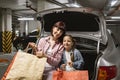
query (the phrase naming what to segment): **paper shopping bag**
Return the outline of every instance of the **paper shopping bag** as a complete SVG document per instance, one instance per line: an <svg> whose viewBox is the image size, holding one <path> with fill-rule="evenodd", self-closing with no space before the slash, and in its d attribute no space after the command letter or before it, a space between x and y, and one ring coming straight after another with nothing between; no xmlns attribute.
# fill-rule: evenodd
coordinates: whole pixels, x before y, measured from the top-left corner
<svg viewBox="0 0 120 80"><path fill-rule="evenodd" d="M88 77L89 79L88 72L87 70L77 70L75 71L55 71L53 74L53 80L89 80Z"/></svg>
<svg viewBox="0 0 120 80"><path fill-rule="evenodd" d="M44 68L44 66L46 62L46 58L37 58L35 55L29 54L25 52L19 50L14 57L8 68L5 73L2 79L0 80L42 80L42 76Z"/></svg>

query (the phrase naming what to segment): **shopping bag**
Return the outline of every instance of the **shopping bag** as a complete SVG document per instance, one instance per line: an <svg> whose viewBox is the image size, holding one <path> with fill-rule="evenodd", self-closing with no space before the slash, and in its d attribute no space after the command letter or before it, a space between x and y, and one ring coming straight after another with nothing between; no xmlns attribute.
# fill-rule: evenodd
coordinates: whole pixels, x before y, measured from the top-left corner
<svg viewBox="0 0 120 80"><path fill-rule="evenodd" d="M86 70L80 70L70 71L66 71L56 70L58 71L54 71L53 74L53 80L89 80L88 71Z"/></svg>
<svg viewBox="0 0 120 80"><path fill-rule="evenodd" d="M37 58L35 55L29 54L20 50L19 50L14 57L10 64L1 80L42 80L42 75L44 70L44 66L46 62L46 58Z"/></svg>

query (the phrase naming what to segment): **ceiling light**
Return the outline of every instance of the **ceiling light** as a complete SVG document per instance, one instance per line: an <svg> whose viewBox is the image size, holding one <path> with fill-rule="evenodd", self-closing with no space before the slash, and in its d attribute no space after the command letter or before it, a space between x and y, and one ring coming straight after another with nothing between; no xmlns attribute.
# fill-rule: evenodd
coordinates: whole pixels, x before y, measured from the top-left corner
<svg viewBox="0 0 120 80"><path fill-rule="evenodd" d="M72 4L73 7L81 7L77 4Z"/></svg>
<svg viewBox="0 0 120 80"><path fill-rule="evenodd" d="M34 18L33 18L21 17L23 18L18 18L18 20L34 20Z"/></svg>
<svg viewBox="0 0 120 80"><path fill-rule="evenodd" d="M80 5L76 3L71 3L73 4L65 4L69 7L82 7Z"/></svg>
<svg viewBox="0 0 120 80"><path fill-rule="evenodd" d="M112 19L120 19L120 16L115 16L113 17L109 17Z"/></svg>
<svg viewBox="0 0 120 80"><path fill-rule="evenodd" d="M117 2L119 0L112 0L111 5L112 6L114 6Z"/></svg>
<svg viewBox="0 0 120 80"><path fill-rule="evenodd" d="M69 0L55 0L61 3L65 3L64 4L69 2L67 1Z"/></svg>

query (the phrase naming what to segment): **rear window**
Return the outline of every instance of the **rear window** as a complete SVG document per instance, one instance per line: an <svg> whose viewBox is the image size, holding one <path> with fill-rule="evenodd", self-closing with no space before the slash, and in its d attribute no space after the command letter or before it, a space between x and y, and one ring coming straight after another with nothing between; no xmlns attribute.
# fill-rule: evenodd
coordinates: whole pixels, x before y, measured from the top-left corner
<svg viewBox="0 0 120 80"><path fill-rule="evenodd" d="M64 21L66 23L66 27L67 31L79 31L83 32L81 31L88 32L93 32L94 30L94 32L99 30L99 23L98 25L99 20L98 16L88 13L76 12L72 12L64 11L66 12L62 12L56 13L57 12L53 13L47 14L43 16L44 20L44 27L45 31L48 31L46 32L50 31L53 24L58 21Z"/></svg>

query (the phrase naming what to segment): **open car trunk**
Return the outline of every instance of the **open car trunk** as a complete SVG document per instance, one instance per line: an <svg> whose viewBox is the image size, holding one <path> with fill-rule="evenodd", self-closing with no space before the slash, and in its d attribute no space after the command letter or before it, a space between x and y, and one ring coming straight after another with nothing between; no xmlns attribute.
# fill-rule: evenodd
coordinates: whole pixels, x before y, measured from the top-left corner
<svg viewBox="0 0 120 80"><path fill-rule="evenodd" d="M102 30L106 30L104 29L104 22L103 17L100 17L99 14L94 11L90 11L86 9L82 9L78 8L79 9L69 8L71 9L68 8L64 9L59 9L46 11L41 12L40 15L42 15L40 20L42 20L42 29L40 30L44 31L41 33L41 36L46 36L51 30L52 25L56 22L59 21L64 21L66 25L67 34L71 34L76 40L76 48L79 49L82 54L83 57L85 62L84 69L89 71L89 80L94 80L94 77L96 73L96 64L99 57L101 55L100 50L104 50L107 40L105 32ZM102 24L103 22L103 25L100 24Z"/></svg>
<svg viewBox="0 0 120 80"><path fill-rule="evenodd" d="M42 28L45 28L43 29L45 30L41 29L42 30L45 32L50 32L51 30L52 25L56 22L59 21L64 21L66 25L66 28L67 32L74 32L75 36L77 33L78 35L83 34L85 34L89 36L89 38L95 39L97 40L101 38L101 43L106 44L107 42L107 36L106 31L105 18L104 18L102 13L98 11L93 9L93 10L89 8L84 8L84 7L82 8L60 8L49 10L39 12L39 14L41 18L42 19L38 19L42 22Z"/></svg>

